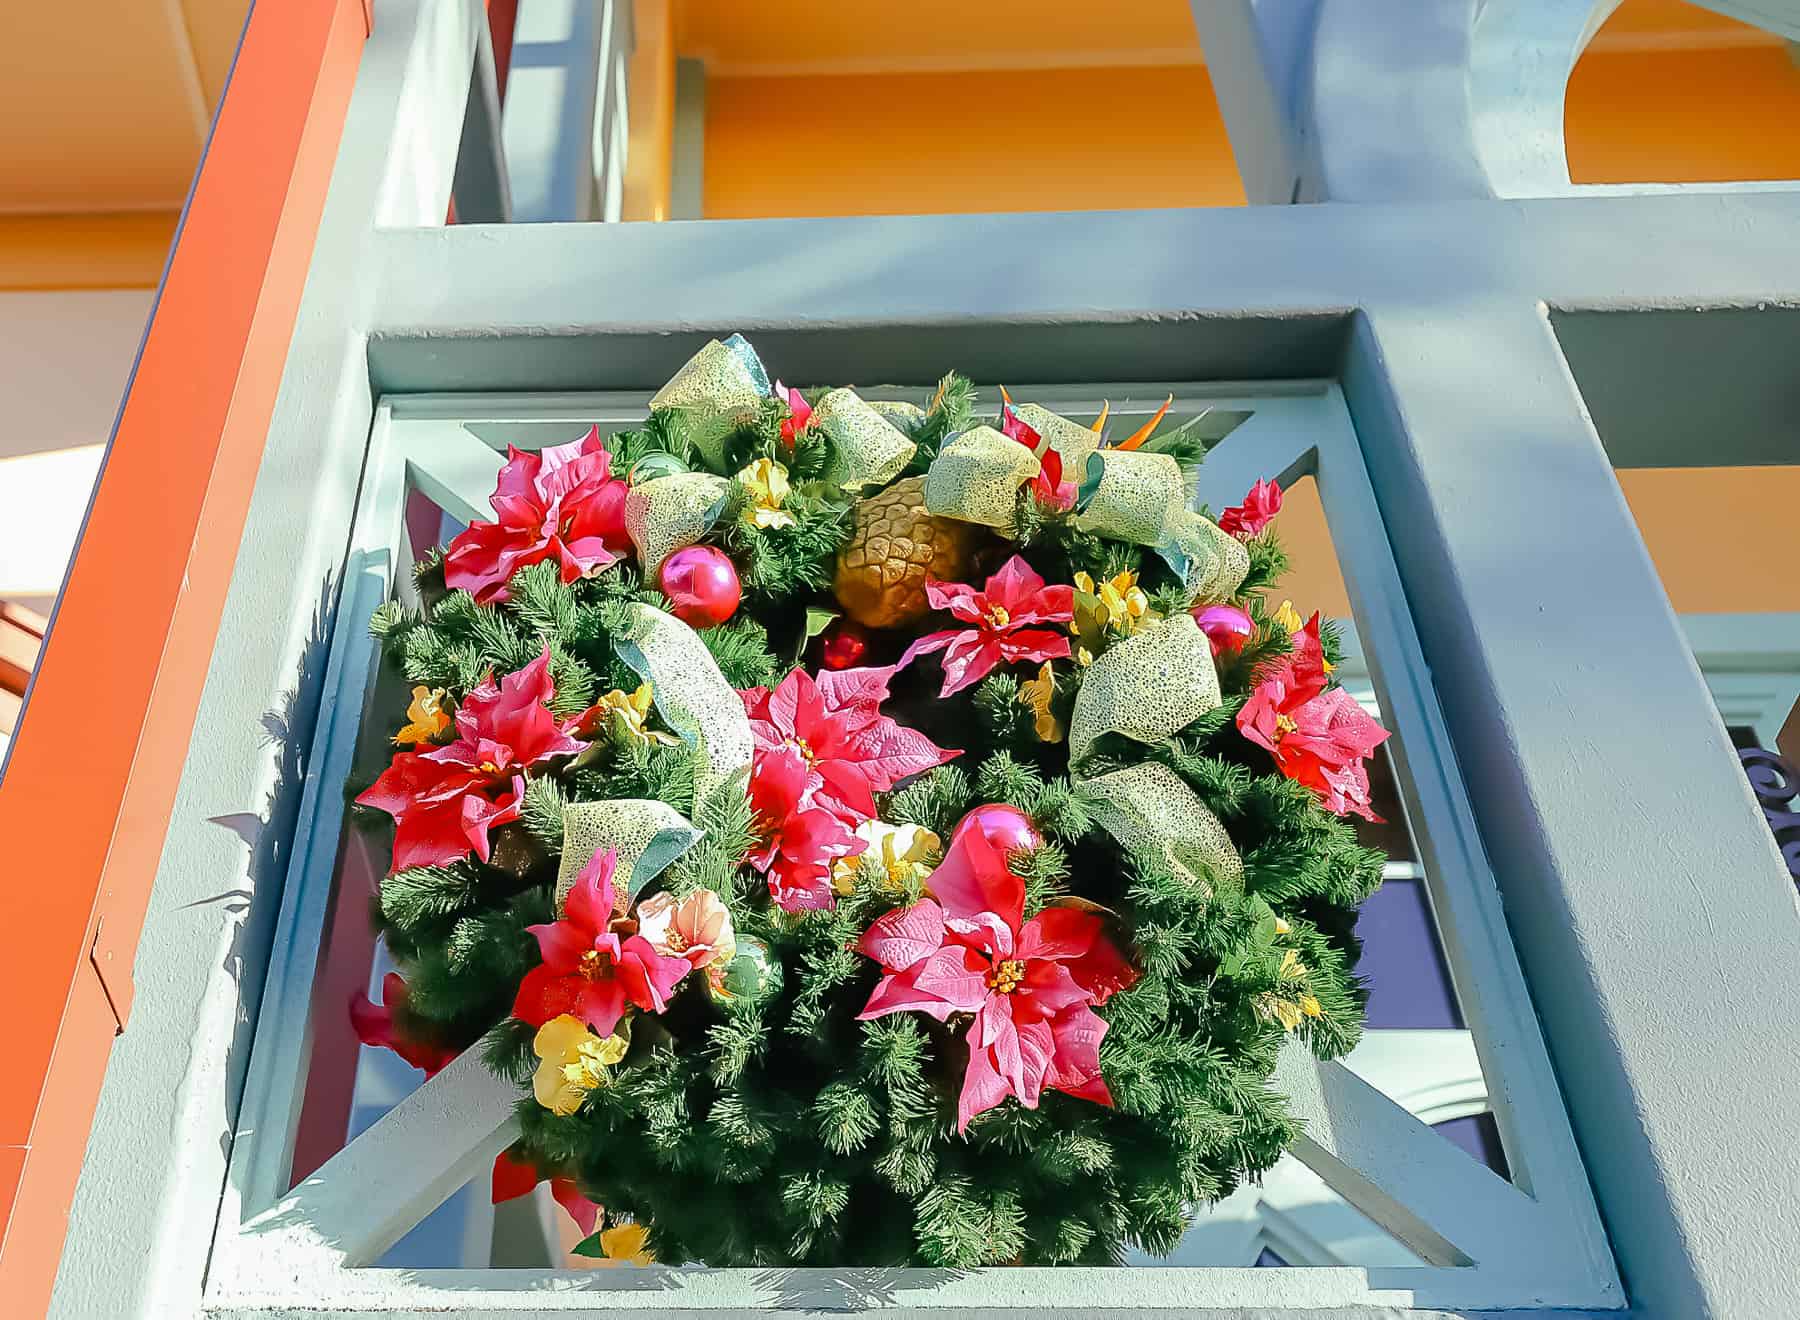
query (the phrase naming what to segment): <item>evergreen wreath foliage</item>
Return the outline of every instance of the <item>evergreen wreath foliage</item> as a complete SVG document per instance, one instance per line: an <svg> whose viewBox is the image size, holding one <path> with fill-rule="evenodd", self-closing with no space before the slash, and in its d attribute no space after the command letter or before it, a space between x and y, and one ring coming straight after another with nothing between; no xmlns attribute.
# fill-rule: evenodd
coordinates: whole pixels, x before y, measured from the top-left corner
<svg viewBox="0 0 1800 1320"><path fill-rule="evenodd" d="M896 673L885 713L961 754L876 795L878 820L935 833L942 848L972 807L1006 803L1028 817L1042 844L1006 854L1030 919L1056 905L1100 913L1134 980L1092 1008L1106 1026L1098 1061L1109 1103L1045 1088L1035 1109L1008 1097L959 1129L958 1094L970 1056L965 1016L904 1012L860 1020L884 969L858 946L876 920L930 891L930 866L889 874L875 853L839 861L829 908L786 912L750 859L767 832L738 782L696 795L704 761L657 708L631 713L618 706L645 682L626 645L635 607L675 608L626 552L595 570L569 574L552 554L512 573L500 600L449 587L457 550L419 565L420 608L385 604L369 622L390 671L415 690L416 758L451 748L472 693L547 656L548 710L582 748L522 768L512 815L495 821L486 850L390 871L370 911L405 980L405 1001L387 1006L393 1037L445 1055L470 1047L521 1088L521 1136L508 1157L547 1177L570 1177L612 1225L639 1224L656 1261L720 1266L1117 1264L1128 1248L1172 1251L1195 1211L1272 1167L1298 1130L1272 1079L1277 1054L1296 1040L1328 1059L1357 1043L1366 995L1356 973L1355 909L1379 883L1383 858L1241 729L1257 686L1309 641L1328 663L1337 639L1263 603L1287 562L1272 530L1242 532L1249 571L1224 599L1202 599L1150 548L1100 534L1024 486L1012 527L989 535L975 562L992 568L1016 552L1050 584L1126 584L1145 620L1211 605L1243 610L1248 634L1217 657L1221 702L1153 744L1108 732L1072 764L1066 737L1044 741L1042 720L1067 730L1087 671L1079 649L1044 675L1037 664L1001 664L979 681L941 700L939 660L921 658ZM726 993L699 968L676 985L661 1013L628 1009L623 1057L591 1073L574 1107L558 1113L534 1096L537 1027L512 1015L521 984L543 960L531 928L556 921L567 816L582 804L627 799L666 803L690 818L701 836L634 897L718 895L741 950L759 941L767 956L750 989ZM731 494L702 542L725 552L744 588L738 612L698 634L729 685L773 690L795 669L814 675L834 637L851 636L884 665L921 632L964 625L941 613L906 629L861 632L838 621L818 637L839 551L855 526L857 494L825 481L837 457L828 428L783 429L807 404L777 395L720 420L690 407L658 409L641 427L604 438L614 481L647 461L732 479ZM1241 882L1150 846L1124 846L1106 827L1092 779L1145 761L1168 768L1223 825L1243 865ZM978 424L974 387L951 373L926 408L887 414L916 449L894 479L927 472L948 443ZM786 469L783 526L758 527L749 515L759 495L744 475L761 458ZM1187 472L1204 454L1178 431L1160 444ZM393 827L381 812L359 808L353 818L379 833ZM512 794L502 776L482 801L500 805ZM383 767L367 764L353 785L364 790Z"/></svg>

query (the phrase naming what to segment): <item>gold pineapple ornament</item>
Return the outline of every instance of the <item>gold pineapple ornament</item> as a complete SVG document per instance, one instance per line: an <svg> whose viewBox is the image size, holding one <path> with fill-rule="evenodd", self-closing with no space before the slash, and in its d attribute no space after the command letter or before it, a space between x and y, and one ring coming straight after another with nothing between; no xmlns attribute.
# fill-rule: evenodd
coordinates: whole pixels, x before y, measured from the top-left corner
<svg viewBox="0 0 1800 1320"><path fill-rule="evenodd" d="M924 477L916 476L903 479L855 503L852 536L839 552L834 583L835 597L851 619L869 628L893 628L915 622L929 611L924 587L927 580L960 581L970 567L982 530L972 524L933 516L924 506Z"/></svg>

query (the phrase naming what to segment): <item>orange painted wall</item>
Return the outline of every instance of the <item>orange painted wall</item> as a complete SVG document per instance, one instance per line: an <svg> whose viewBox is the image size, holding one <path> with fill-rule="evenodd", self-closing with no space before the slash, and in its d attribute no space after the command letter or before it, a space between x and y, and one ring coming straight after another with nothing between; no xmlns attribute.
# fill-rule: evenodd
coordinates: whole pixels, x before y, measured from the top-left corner
<svg viewBox="0 0 1800 1320"><path fill-rule="evenodd" d="M1109 209L1138 207L1242 205L1244 195L1208 75L1200 65L1169 67L1038 70L1020 72L900 73L865 76L709 78L706 95L704 212L707 218Z"/></svg>
<svg viewBox="0 0 1800 1320"><path fill-rule="evenodd" d="M1571 177L1577 183L1640 182L1688 182L1800 178L1800 65L1783 45L1771 44L1694 50L1590 51L1577 65L1567 88L1565 132Z"/></svg>

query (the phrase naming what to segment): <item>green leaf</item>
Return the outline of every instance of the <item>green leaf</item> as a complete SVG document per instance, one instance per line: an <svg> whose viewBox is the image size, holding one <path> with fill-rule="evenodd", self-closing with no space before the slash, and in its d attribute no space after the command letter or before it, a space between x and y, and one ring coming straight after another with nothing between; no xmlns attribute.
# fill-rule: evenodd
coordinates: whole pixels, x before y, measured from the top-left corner
<svg viewBox="0 0 1800 1320"><path fill-rule="evenodd" d="M573 1254L596 1259L602 1259L606 1258L605 1250L601 1242L601 1233L597 1231L571 1248Z"/></svg>

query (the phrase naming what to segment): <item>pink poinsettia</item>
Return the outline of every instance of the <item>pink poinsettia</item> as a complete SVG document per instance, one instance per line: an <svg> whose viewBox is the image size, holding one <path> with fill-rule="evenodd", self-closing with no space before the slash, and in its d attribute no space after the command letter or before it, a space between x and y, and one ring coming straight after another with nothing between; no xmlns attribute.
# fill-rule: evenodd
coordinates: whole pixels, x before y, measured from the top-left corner
<svg viewBox="0 0 1800 1320"><path fill-rule="evenodd" d="M902 780L948 761L961 753L939 747L923 734L902 726L881 712L896 666L821 672L816 678L796 668L772 691L760 687L741 691L758 748L797 750L816 783L805 795L805 805L821 805L852 826L875 815L874 793L890 790Z"/></svg>
<svg viewBox="0 0 1800 1320"><path fill-rule="evenodd" d="M1041 434L1017 416L1012 408L1010 396L1002 389L1003 399L1000 415L1001 432L1039 455L1041 467L1032 482L1033 495L1039 504L1057 511L1066 511L1074 506L1077 496L1077 488L1074 482L1064 481L1061 455L1054 449L1044 445Z"/></svg>
<svg viewBox="0 0 1800 1320"><path fill-rule="evenodd" d="M1008 868L1005 854L978 829L958 836L928 883L932 897L880 917L863 936L857 948L881 964L884 974L859 1017L866 1020L901 1011L918 1011L944 1022L954 1014L974 1014L966 1036L970 1054L958 1105L959 1129L1010 1095L1035 1109L1044 1090L1053 1089L1110 1106L1111 1098L1099 1068L1099 1047L1108 1025L1091 1008L1135 982L1136 973L1107 937L1100 916L1072 907L1051 907L1023 922L1024 882Z"/></svg>
<svg viewBox="0 0 1800 1320"><path fill-rule="evenodd" d="M832 865L837 859L858 855L869 846L824 805L808 805L823 785L821 778L797 746L759 747L754 754L748 792L760 841L747 860L767 877L772 900L786 912L834 907L836 899L831 882Z"/></svg>
<svg viewBox="0 0 1800 1320"><path fill-rule="evenodd" d="M1063 633L1035 625L1066 622L1073 618L1073 588L1067 585L1049 586L1019 555L1013 555L980 591L965 584L927 581L926 592L932 608L949 610L953 617L974 627L939 631L919 638L908 647L895 668L903 668L918 656L944 650L942 697L947 697L979 681L1001 663L1036 662L1069 657L1071 640Z"/></svg>
<svg viewBox="0 0 1800 1320"><path fill-rule="evenodd" d="M1258 535L1279 512L1282 506L1283 492L1276 481L1263 479L1254 483L1242 504L1228 508L1220 515L1217 526L1222 530L1241 539Z"/></svg>
<svg viewBox="0 0 1800 1320"><path fill-rule="evenodd" d="M496 684L491 676L469 693L455 714L457 741L426 753L403 752L395 756L388 770L355 801L391 814L397 822L393 869L443 864L473 853L485 862L489 857L489 831L518 817L526 770L554 756L578 753L586 746L571 735L583 717L558 720L547 708L555 693L547 647L538 659Z"/></svg>
<svg viewBox="0 0 1800 1320"><path fill-rule="evenodd" d="M573 1015L602 1037L611 1035L629 1004L654 1014L664 1011L670 994L691 968L686 958L663 955L635 929L634 921L616 919L613 877L617 862L615 850L594 855L583 868L565 900L564 916L556 921L527 927L538 943L542 962L523 977L513 1007L514 1016L537 1028L564 1014Z"/></svg>
<svg viewBox="0 0 1800 1320"><path fill-rule="evenodd" d="M611 476L609 455L596 426L577 441L536 452L521 451L511 446L490 502L497 516L496 522L474 522L451 542L444 563L447 586L470 591L484 605L507 599L507 582L518 569L551 558L558 563L562 582L570 583L608 567L631 548L624 522L626 483Z"/></svg>
<svg viewBox="0 0 1800 1320"><path fill-rule="evenodd" d="M400 1034L396 1019L406 1014L410 988L398 972L388 972L382 983L383 1002L375 1005L360 988L352 997L348 1012L352 1027L360 1043L373 1047L390 1049L409 1065L422 1070L428 1079L457 1057L459 1051L444 1045L423 1041Z"/></svg>
<svg viewBox="0 0 1800 1320"><path fill-rule="evenodd" d="M491 1200L495 1206L529 1193L541 1182L546 1180L533 1164L517 1158L508 1149L496 1157L491 1180ZM552 1176L547 1179L553 1197L569 1215L584 1236L593 1234L602 1208L580 1192L573 1179L562 1176Z"/></svg>
<svg viewBox="0 0 1800 1320"><path fill-rule="evenodd" d="M1293 635L1294 651L1263 670L1251 697L1237 715L1237 727L1246 738L1271 752L1281 773L1309 788L1330 812L1341 816L1352 813L1373 821L1381 821L1372 808L1366 760L1390 735L1343 688L1327 688L1322 647L1318 635L1319 617L1316 613L1304 628Z"/></svg>

